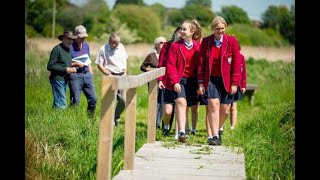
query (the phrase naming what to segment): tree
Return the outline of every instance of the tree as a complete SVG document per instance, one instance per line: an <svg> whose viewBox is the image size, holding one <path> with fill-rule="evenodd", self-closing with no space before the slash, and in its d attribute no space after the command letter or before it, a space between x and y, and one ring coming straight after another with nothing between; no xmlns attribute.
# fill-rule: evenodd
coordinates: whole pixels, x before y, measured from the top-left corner
<svg viewBox="0 0 320 180"><path fill-rule="evenodd" d="M223 6L221 9L221 13L219 14L224 17L228 24L233 24L237 23L244 24L250 24L250 21L248 16L246 12L241 8L237 6L233 5L229 6Z"/></svg>
<svg viewBox="0 0 320 180"><path fill-rule="evenodd" d="M143 1L144 0L116 0L114 7L114 9L117 5L122 4L127 5L131 4L138 5L145 5Z"/></svg>
<svg viewBox="0 0 320 180"><path fill-rule="evenodd" d="M123 23L127 24L127 27L132 31L136 31L139 37L141 37L141 41L139 42L149 42L147 43L153 42L154 38L160 35L160 27L161 23L159 18L156 12L152 11L152 9L148 7L144 6L132 5L119 5L112 11L112 16L115 16L115 18L119 19L121 23Z"/></svg>
<svg viewBox="0 0 320 180"><path fill-rule="evenodd" d="M290 10L285 6L276 6L272 5L268 7L268 8L262 15L263 25L262 27L266 29L267 28L271 28L279 32L284 37L289 40L290 43L295 44L295 6L292 6Z"/></svg>
<svg viewBox="0 0 320 180"><path fill-rule="evenodd" d="M202 6L211 8L211 4L212 4L211 0L187 0L186 5L186 6L191 5L201 5Z"/></svg>
<svg viewBox="0 0 320 180"><path fill-rule="evenodd" d="M195 19L199 22L202 27L206 26L210 24L215 15L212 11L211 8L207 7L197 4L192 4L186 6L180 10L176 9L177 10L171 10L168 15L169 23L174 26L182 25L181 24L182 22L187 19L191 19L189 20Z"/></svg>

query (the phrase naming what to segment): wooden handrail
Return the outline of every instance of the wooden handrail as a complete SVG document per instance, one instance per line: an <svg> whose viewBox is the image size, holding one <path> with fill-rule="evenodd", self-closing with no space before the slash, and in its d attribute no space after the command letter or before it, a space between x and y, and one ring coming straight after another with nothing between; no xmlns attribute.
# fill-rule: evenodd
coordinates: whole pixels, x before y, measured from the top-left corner
<svg viewBox="0 0 320 180"><path fill-rule="evenodd" d="M121 89L126 91L126 100L125 135L125 142L124 146L125 150L124 159L124 170L134 170L135 139L136 125L136 88L149 82L149 86L148 121L148 130L147 143L155 143L156 129L156 123L155 121L156 117L157 95L157 78L165 74L165 67L157 68L147 72L138 75L116 76L104 76L102 80L102 89L101 118L99 132L98 156L97 161L97 180L110 180L111 178L112 157L113 135L113 126L116 103L116 98L117 90Z"/></svg>

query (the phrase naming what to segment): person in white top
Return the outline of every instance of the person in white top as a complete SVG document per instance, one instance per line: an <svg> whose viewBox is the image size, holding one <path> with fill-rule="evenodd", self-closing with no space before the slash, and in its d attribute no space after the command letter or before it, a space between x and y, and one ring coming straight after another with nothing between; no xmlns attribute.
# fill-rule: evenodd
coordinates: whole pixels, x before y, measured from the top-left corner
<svg viewBox="0 0 320 180"><path fill-rule="evenodd" d="M126 75L127 73L127 62L128 56L124 46L120 41L120 37L119 34L115 33L111 33L109 37L109 42L101 47L97 55L95 62L95 64L97 64L98 69L103 73L108 76L119 76ZM117 104L115 112L115 124L117 127L120 123L120 118L121 114L125 108L124 90L118 90L117 95Z"/></svg>

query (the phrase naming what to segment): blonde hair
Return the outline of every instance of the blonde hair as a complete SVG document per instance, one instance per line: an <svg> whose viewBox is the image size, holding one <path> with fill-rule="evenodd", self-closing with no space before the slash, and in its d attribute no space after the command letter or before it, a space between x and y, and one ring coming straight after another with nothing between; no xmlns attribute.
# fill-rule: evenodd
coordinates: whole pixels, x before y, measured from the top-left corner
<svg viewBox="0 0 320 180"><path fill-rule="evenodd" d="M213 20L211 24L211 29L213 30L216 25L220 23L224 24L226 28L227 26L227 24L224 18L220 16L216 16Z"/></svg>
<svg viewBox="0 0 320 180"><path fill-rule="evenodd" d="M200 41L202 38L202 29L199 22L197 20L193 19L194 20L186 20L182 23L189 23L190 25L190 30L195 33L193 35L192 38L193 39L197 41Z"/></svg>

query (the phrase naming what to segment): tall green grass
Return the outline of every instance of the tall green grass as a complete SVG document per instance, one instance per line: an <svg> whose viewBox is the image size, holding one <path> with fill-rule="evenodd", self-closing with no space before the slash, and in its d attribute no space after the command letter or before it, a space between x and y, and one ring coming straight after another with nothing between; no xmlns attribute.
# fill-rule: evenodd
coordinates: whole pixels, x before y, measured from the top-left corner
<svg viewBox="0 0 320 180"><path fill-rule="evenodd" d="M101 85L102 74L94 66L94 75L95 85L98 101L97 105L96 118L92 119L88 118L86 112L86 99L82 94L80 106L76 108L68 108L64 110L52 110L52 104L53 98L51 92L51 86L49 82L49 74L46 69L49 53L33 49L27 51L25 55L25 132L26 137L25 144L25 154L26 179L96 179L98 136L100 115ZM226 121L223 145L231 147L240 147L245 156L245 166L247 179L295 179L295 126L295 100L294 96L295 62L286 63L281 61L271 63L264 60L257 61L251 58L247 62L247 69L248 83L254 83L259 85L255 95L255 106L250 106L247 97L238 102L238 121L235 131L229 130L229 120ZM136 152L146 141L147 135L148 98L147 84L137 88L137 105ZM124 112L121 119L121 127L115 127L114 132L112 162L112 178L122 169L124 156ZM199 112L199 117L196 136L190 136L186 145L206 144L207 135L204 122L205 116L205 108L201 106ZM128 74L134 75L142 73L139 68L143 60L131 56L128 61ZM161 131L157 132L156 140L175 144L173 139L174 133L172 129L168 138L161 137ZM66 95L69 96L69 89Z"/></svg>

